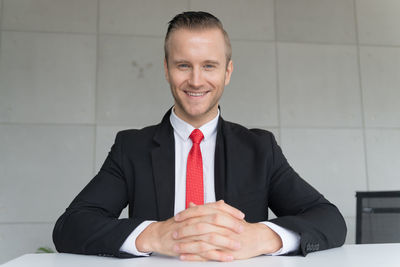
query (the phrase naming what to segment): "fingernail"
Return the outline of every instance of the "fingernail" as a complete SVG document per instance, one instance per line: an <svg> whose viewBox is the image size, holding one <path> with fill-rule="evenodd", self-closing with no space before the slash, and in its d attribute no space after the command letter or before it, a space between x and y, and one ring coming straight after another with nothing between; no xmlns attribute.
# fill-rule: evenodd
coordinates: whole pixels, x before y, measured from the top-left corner
<svg viewBox="0 0 400 267"><path fill-rule="evenodd" d="M180 217L179 213L178 215L177 213L175 216L175 221L179 221Z"/></svg>
<svg viewBox="0 0 400 267"><path fill-rule="evenodd" d="M177 252L179 252L179 245L175 245L174 247L174 251Z"/></svg>
<svg viewBox="0 0 400 267"><path fill-rule="evenodd" d="M243 212L240 212L239 215L242 219L246 216L245 215Z"/></svg>
<svg viewBox="0 0 400 267"><path fill-rule="evenodd" d="M175 240L178 236L178 234L175 230L175 232L173 232L173 238L175 238Z"/></svg>
<svg viewBox="0 0 400 267"><path fill-rule="evenodd" d="M233 260L233 256L229 255L225 257L225 260L228 261L232 261Z"/></svg>
<svg viewBox="0 0 400 267"><path fill-rule="evenodd" d="M243 226L241 225L239 225L238 229L239 233L242 233L243 231Z"/></svg>
<svg viewBox="0 0 400 267"><path fill-rule="evenodd" d="M187 258L183 255L181 255L180 258L180 260L185 260Z"/></svg>

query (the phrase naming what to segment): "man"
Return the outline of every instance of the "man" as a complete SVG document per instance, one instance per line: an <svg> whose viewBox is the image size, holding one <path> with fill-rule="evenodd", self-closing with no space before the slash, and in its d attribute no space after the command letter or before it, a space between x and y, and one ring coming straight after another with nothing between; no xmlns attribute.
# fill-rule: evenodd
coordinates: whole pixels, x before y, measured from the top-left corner
<svg viewBox="0 0 400 267"><path fill-rule="evenodd" d="M167 112L160 124L139 130L120 131L110 152L100 171L74 200L57 222L54 229L53 238L58 251L72 253L110 255L121 257L130 257L148 255L152 252L179 257L183 260L205 260L228 261L253 257L259 255L306 254L310 252L341 246L345 240L346 226L338 209L307 183L290 167L271 133L257 129L247 129L239 125L225 121L221 118L218 104L225 86L229 83L233 69L230 41L219 20L211 14L203 12L185 12L176 16L170 21L165 41L165 74L175 101L173 108ZM129 203L129 219L118 219L122 209ZM268 221L268 206L279 218Z"/></svg>

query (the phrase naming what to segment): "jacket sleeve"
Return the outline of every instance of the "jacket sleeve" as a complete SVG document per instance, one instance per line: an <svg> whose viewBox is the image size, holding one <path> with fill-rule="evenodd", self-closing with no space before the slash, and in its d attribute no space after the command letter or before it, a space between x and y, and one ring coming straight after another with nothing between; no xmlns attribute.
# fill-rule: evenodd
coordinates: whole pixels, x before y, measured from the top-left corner
<svg viewBox="0 0 400 267"><path fill-rule="evenodd" d="M305 181L296 173L288 163L280 148L271 134L271 139L273 158L269 191L269 204L270 208L275 214L278 217L269 221L300 234L300 250L297 252L305 256L310 252L332 248L341 246L344 243L347 231L344 219L337 207L324 198L320 193Z"/></svg>
<svg viewBox="0 0 400 267"><path fill-rule="evenodd" d="M97 255L122 257L120 258L134 257L134 255L118 251L129 234L143 221L135 219L118 219L121 212L127 205L128 201L128 190L126 178L123 169L124 159L122 134L118 133L114 144L108 156L99 172L81 192L76 197L57 221L53 231L53 240L58 252Z"/></svg>

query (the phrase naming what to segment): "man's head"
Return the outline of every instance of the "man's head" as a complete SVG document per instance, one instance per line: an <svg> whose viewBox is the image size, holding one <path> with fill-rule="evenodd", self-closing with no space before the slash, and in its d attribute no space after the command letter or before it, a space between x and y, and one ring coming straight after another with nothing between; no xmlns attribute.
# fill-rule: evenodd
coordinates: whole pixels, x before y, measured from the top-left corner
<svg viewBox="0 0 400 267"><path fill-rule="evenodd" d="M211 14L206 12L198 11L199 12L187 11L189 12L184 12L177 15L168 23L168 27L164 43L164 48L165 58L168 64L169 44L170 36L173 32L179 30L179 29L196 30L219 29L223 35L225 43L225 47L226 63L228 64L231 59L232 54L232 50L230 40L228 35L226 31L225 31L221 22L218 18Z"/></svg>
<svg viewBox="0 0 400 267"><path fill-rule="evenodd" d="M229 39L225 31L223 30L221 22L211 14L203 12L186 12L176 16L170 23L165 40L165 55L164 66L166 79L169 82L172 94L175 100L175 112L179 117L197 128L209 121L217 115L219 102L225 86L229 83L233 67L232 61L230 59L231 52Z"/></svg>

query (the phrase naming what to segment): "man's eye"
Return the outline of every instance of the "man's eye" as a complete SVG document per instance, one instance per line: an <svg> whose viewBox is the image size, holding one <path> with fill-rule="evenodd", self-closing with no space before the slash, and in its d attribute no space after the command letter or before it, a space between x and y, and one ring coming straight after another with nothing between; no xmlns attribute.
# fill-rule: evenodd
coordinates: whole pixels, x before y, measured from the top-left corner
<svg viewBox="0 0 400 267"><path fill-rule="evenodd" d="M216 66L209 64L208 64L203 67L206 69L212 69Z"/></svg>
<svg viewBox="0 0 400 267"><path fill-rule="evenodd" d="M180 64L179 63L178 68L183 69L189 68L189 65L187 64Z"/></svg>

